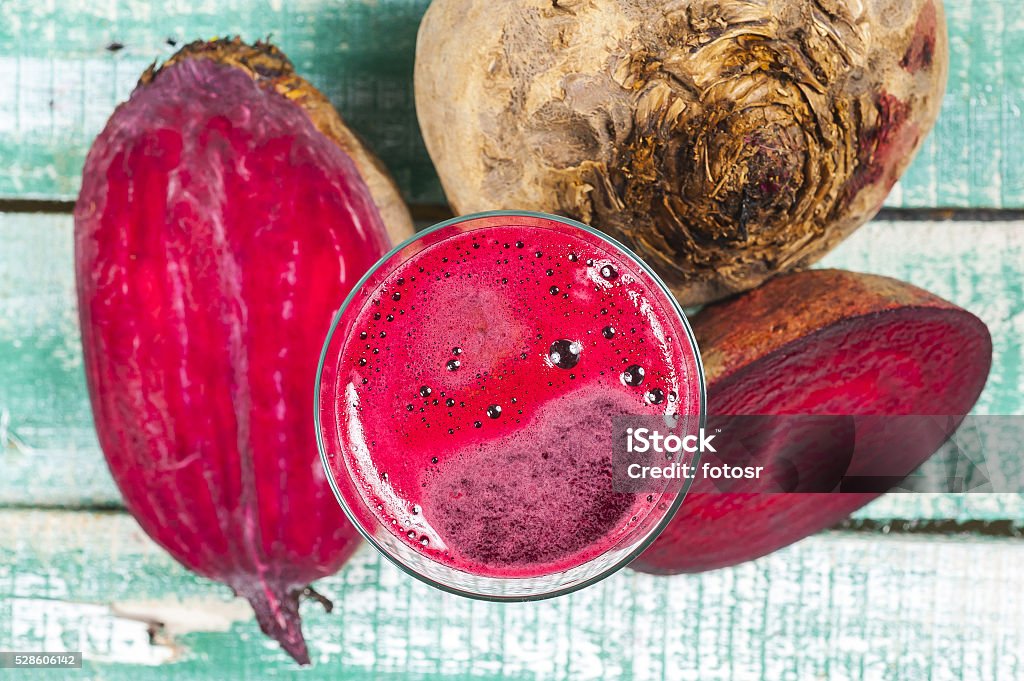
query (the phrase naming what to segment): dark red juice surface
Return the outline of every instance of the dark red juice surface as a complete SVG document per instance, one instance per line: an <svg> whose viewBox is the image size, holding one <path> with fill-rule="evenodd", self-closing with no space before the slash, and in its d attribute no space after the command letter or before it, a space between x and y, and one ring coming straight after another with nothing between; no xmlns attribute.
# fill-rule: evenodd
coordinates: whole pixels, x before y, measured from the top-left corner
<svg viewBox="0 0 1024 681"><path fill-rule="evenodd" d="M349 508L363 508L366 523L380 523L428 558L474 574L501 577L526 577L556 572L580 565L614 547L664 503L659 495L616 493L611 484L612 417L625 414L699 414L700 386L695 353L676 308L661 287L625 253L591 232L553 220L526 216L488 216L441 228L424 237L415 255L394 257L377 269L344 310L336 331L346 336L329 350L321 400L328 438L327 457L335 479L351 475L361 499L345 499Z"/></svg>

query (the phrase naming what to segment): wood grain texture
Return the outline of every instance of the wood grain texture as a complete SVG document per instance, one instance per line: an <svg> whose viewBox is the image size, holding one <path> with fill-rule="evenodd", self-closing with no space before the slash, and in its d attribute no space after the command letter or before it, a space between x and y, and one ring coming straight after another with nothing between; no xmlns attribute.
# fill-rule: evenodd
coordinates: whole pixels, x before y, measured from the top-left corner
<svg viewBox="0 0 1024 681"><path fill-rule="evenodd" d="M119 507L121 502L96 443L83 377L74 296L70 216L60 215L0 214L0 471L0 505L35 505L85 507ZM1024 223L976 222L874 222L863 229L826 259L824 265L894 276L923 287L978 314L990 327L996 347L992 374L975 412L982 414L1024 414L1024 247ZM1020 495L933 495L903 494L884 497L859 513L858 517L880 520L908 519L1009 521L1024 528L1024 498Z"/></svg>
<svg viewBox="0 0 1024 681"><path fill-rule="evenodd" d="M77 193L84 154L116 104L127 97L143 69L154 60L168 57L176 48L167 43L234 34L253 40L269 35L288 53L301 73L328 95L352 126L367 138L396 177L408 201L420 204L442 203L444 198L418 132L413 103L411 78L416 29L428 0L229 0L218 2L153 4L140 0L41 2L34 0L8 0L0 4L0 141L0 198L72 199ZM888 206L1013 208L1024 206L1024 166L1018 157L1024 141L1024 71L1016 67L1024 56L1024 18L1017 0L946 0L951 56L950 79L939 122L912 167L890 197Z"/></svg>
<svg viewBox="0 0 1024 681"><path fill-rule="evenodd" d="M0 126L0 197L73 198L77 195L85 153L115 107L129 96L143 70L153 61L165 59L186 41L238 34L251 42L269 36L286 51L298 70L333 101L349 124L366 138L391 171L408 198L422 202L436 202L441 194L419 134L413 103L411 79L416 29L428 0L301 0L292 3L273 0L237 0L154 4L143 0L118 0L102 3L80 1L39 3L32 0L8 0L0 4Z"/></svg>
<svg viewBox="0 0 1024 681"><path fill-rule="evenodd" d="M365 546L339 574L316 585L336 603L331 615L309 601L302 607L314 665L300 674L306 679L623 679L729 679L739 681L791 679L941 681L958 679L1002 681L1024 677L1024 571L1024 544L1018 540L964 540L853 535L832 532L820 535L753 563L695 576L658 577L623 571L593 587L560 599L528 604L492 604L446 595L405 576ZM265 637L225 588L187 573L144 537L126 514L0 510L0 650L82 649L86 668L65 678L144 681L172 674L189 679L282 678L298 668Z"/></svg>

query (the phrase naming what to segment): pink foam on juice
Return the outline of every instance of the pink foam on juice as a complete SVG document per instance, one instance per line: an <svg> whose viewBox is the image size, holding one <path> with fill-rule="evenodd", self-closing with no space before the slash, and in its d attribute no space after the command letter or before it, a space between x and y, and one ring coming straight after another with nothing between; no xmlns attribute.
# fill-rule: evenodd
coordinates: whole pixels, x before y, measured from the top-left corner
<svg viewBox="0 0 1024 681"><path fill-rule="evenodd" d="M333 476L352 475L361 500L348 500L425 557L473 574L498 577L528 577L549 574L578 566L616 546L653 513L664 512L665 504L657 495L618 493L612 487L612 417L624 414L698 414L701 404L696 358L675 308L654 280L624 253L592 233L560 222L534 217L498 216L440 228L424 248L390 270L376 272L345 309L339 327L348 329L339 356L329 358L335 380L329 385L332 414L340 451L327 453Z"/></svg>

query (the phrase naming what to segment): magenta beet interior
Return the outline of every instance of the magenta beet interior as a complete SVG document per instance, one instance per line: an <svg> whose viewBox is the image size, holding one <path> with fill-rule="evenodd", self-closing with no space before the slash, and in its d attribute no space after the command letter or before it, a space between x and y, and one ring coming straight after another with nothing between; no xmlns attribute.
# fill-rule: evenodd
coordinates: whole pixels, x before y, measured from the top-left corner
<svg viewBox="0 0 1024 681"><path fill-rule="evenodd" d="M982 323L967 312L947 309L907 308L855 318L828 328L755 363L716 385L710 397L716 413L739 414L911 414L964 415L972 407L988 374L990 343Z"/></svg>
<svg viewBox="0 0 1024 681"><path fill-rule="evenodd" d="M320 384L322 443L329 469L348 508L369 535L384 533L427 561L479 577L517 579L564 573L647 537L672 506L664 495L618 493L611 488L612 417L625 414L688 414L694 429L701 411L702 389L696 352L677 306L655 279L626 252L588 230L554 219L520 215L491 215L440 227L384 261L345 306L325 353Z"/></svg>
<svg viewBox="0 0 1024 681"><path fill-rule="evenodd" d="M985 383L990 364L991 342L983 323L963 310L924 308L897 309L847 320L786 346L709 387L709 414L932 415L952 417L956 423L971 410ZM678 514L660 536L631 566L638 570L665 574L709 570L757 558L837 523L853 511L877 497L879 493L777 493L778 481L769 477L736 493L716 491L707 480L696 479ZM872 420L857 422L857 433L839 449L800 447L786 438L795 435L783 427L765 447L769 459L773 452L801 452L807 457L791 463L800 472L834 466L836 475L857 475L863 471L900 477L910 474L944 442L943 430L928 426L928 420L889 419L882 430ZM794 437L807 437L805 430Z"/></svg>

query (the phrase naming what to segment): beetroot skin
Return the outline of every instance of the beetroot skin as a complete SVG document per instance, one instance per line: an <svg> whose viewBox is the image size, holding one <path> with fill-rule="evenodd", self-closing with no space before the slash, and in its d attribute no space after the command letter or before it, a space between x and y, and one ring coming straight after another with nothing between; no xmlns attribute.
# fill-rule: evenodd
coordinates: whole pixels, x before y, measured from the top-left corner
<svg viewBox="0 0 1024 681"><path fill-rule="evenodd" d="M692 321L704 361L708 384L708 412L712 421L716 415L797 414L820 415L949 415L957 424L977 400L990 369L992 346L987 327L973 315L918 288L885 277L830 270L816 270L782 276L741 297L703 309ZM647 573L670 574L710 570L757 558L837 523L880 494L872 493L768 493L763 490L777 489L778 481L769 479L742 492L717 493L710 482L698 477L674 521L630 567ZM837 471L877 470L882 466L897 477L909 474L940 446L943 438L916 428L920 420L890 420L897 427L866 441L859 432L856 450L827 453L841 459ZM820 449L808 448L799 469L828 469Z"/></svg>
<svg viewBox="0 0 1024 681"><path fill-rule="evenodd" d="M190 45L158 71L146 73L128 102L117 109L89 153L75 216L76 267L86 374L100 443L128 508L148 534L190 570L227 584L252 604L260 626L301 664L310 661L300 627L298 599L312 581L337 571L360 543L327 484L314 440L313 393L318 356L332 318L351 286L388 249L388 237L370 191L347 152L317 129L304 108L275 88L275 77L301 83L282 54L268 45L218 41Z"/></svg>

